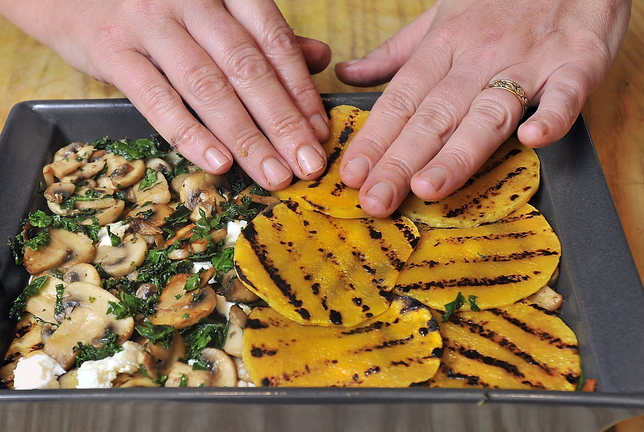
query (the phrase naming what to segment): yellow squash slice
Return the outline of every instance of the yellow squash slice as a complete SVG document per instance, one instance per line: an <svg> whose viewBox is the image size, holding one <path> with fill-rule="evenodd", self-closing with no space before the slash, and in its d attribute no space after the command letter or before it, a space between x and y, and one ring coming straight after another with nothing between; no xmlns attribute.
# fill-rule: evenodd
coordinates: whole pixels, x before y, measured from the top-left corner
<svg viewBox="0 0 644 432"><path fill-rule="evenodd" d="M273 195L284 201L288 200L300 203L305 209L317 211L328 215L340 218L354 218L369 217L369 215L360 208L358 197L359 191L349 188L341 182L339 174L341 160L345 150L358 130L362 127L369 113L354 107L344 105L332 108L330 114L330 136L323 145L328 161L327 171L315 181L297 181L282 191L273 192Z"/></svg>
<svg viewBox="0 0 644 432"><path fill-rule="evenodd" d="M286 386L335 387L363 386L374 387L407 387L414 383L427 381L435 375L442 353L442 342L436 321L427 307L408 297L398 297L392 301L391 308L381 315L352 328L338 328L300 325L281 316L269 308L257 308L251 313L244 335L243 361L255 385L278 387Z"/></svg>
<svg viewBox="0 0 644 432"><path fill-rule="evenodd" d="M424 201L411 194L399 208L400 212L415 221L422 222L433 227L452 227L467 228L497 221L527 203L538 189L540 176L539 172L540 162L534 150L524 146L515 138L509 138L488 160L460 189L440 201Z"/></svg>
<svg viewBox="0 0 644 432"><path fill-rule="evenodd" d="M297 203L282 203L256 217L242 232L236 243L234 259L238 276L249 288L281 314L301 324L307 324L350 327L384 312L389 306L394 285L400 271L419 239L417 228L409 219L401 216L381 219L340 219L301 209Z"/></svg>
<svg viewBox="0 0 644 432"><path fill-rule="evenodd" d="M430 383L431 387L454 388L490 388L555 390L574 391L580 381L581 365L578 349L578 342L574 333L559 317L533 304L521 302L511 306L478 312L461 312L453 314L448 322L439 323L445 346L441 367ZM436 318L441 321L439 313Z"/></svg>
<svg viewBox="0 0 644 432"><path fill-rule="evenodd" d="M445 305L452 302L461 294L466 300L472 300L481 309L510 305L531 295L547 284L558 265L561 251L561 245L555 233L544 217L529 203L496 223L466 229L432 229L419 225L421 239L416 249L405 265L396 284L395 292L402 295L409 295L437 310L445 310ZM466 301L462 309L470 310L470 302Z"/></svg>

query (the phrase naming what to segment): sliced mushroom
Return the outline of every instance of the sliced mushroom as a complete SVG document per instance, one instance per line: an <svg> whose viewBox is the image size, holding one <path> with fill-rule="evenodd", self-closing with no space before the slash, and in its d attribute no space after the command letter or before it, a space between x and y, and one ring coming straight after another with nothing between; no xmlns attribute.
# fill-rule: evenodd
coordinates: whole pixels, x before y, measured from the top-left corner
<svg viewBox="0 0 644 432"><path fill-rule="evenodd" d="M186 291L186 283L192 275L183 273L173 276L159 298L159 302L156 309L156 314L149 318L150 322L156 325L170 325L178 329L186 328L195 324L212 313L215 308L217 300L216 294L213 289L207 286L208 279L205 271L201 276L201 283L199 287L190 291Z"/></svg>
<svg viewBox="0 0 644 432"><path fill-rule="evenodd" d="M242 357L243 347L243 329L237 325L229 321L228 327L228 331L226 336L226 340L224 344L223 350L228 354L235 357L240 358Z"/></svg>
<svg viewBox="0 0 644 432"><path fill-rule="evenodd" d="M63 295L63 302L75 305L71 311L62 322L58 328L43 346L43 351L56 360L67 370L72 367L76 357L75 347L78 343L85 344L91 344L98 347L102 344L101 339L109 332L117 334L120 344L130 338L134 329L134 318L118 319L113 315L107 312L111 302L119 303L119 299L99 286L83 282L76 282L66 286Z"/></svg>
<svg viewBox="0 0 644 432"><path fill-rule="evenodd" d="M173 170L172 166L166 161L160 158L151 158L146 160L146 168L150 168L160 172L164 174L164 176L168 177L172 174Z"/></svg>
<svg viewBox="0 0 644 432"><path fill-rule="evenodd" d="M206 251L211 241L216 243L225 238L227 231L225 228L214 230L210 233L210 239L206 238L198 239L188 243L186 240L191 238L194 233L195 224L190 224L184 226L176 232L174 236L167 240L166 246L170 246L177 242L182 242L182 245L173 249L168 253L168 257L172 260L181 260L186 259L193 255Z"/></svg>
<svg viewBox="0 0 644 432"><path fill-rule="evenodd" d="M181 174L176 176L171 180L170 185L171 192L175 194L176 196L180 196L182 185L186 178L191 174L187 173L184 173L186 174Z"/></svg>
<svg viewBox="0 0 644 432"><path fill-rule="evenodd" d="M47 165L43 169L43 175L47 185L51 185L56 179L63 179L68 175L76 171L84 165L95 149L92 145L78 142L74 142L60 149L55 153L53 162Z"/></svg>
<svg viewBox="0 0 644 432"><path fill-rule="evenodd" d="M222 279L222 285L223 291L222 293L228 302L250 303L258 300L259 298L256 294L249 290L238 277L236 271L233 269L225 274Z"/></svg>
<svg viewBox="0 0 644 432"><path fill-rule="evenodd" d="M121 189L129 187L139 181L145 175L145 163L141 160L135 160L129 161L122 156L110 153L105 156L107 164L107 175L114 187Z"/></svg>
<svg viewBox="0 0 644 432"><path fill-rule="evenodd" d="M49 202L59 204L68 199L73 195L76 189L76 185L72 183L66 182L54 182L45 190L44 195L45 199Z"/></svg>
<svg viewBox="0 0 644 432"><path fill-rule="evenodd" d="M40 289L37 294L30 296L25 303L25 311L32 314L41 320L48 323L56 324L55 312L57 297L57 286L61 285L65 286L67 283L62 280L52 276L47 276L47 279Z"/></svg>
<svg viewBox="0 0 644 432"><path fill-rule="evenodd" d="M210 383L210 386L215 387L236 387L238 379L237 372L237 366L230 356L224 351L214 348L206 348L202 350L201 355L202 359L211 367L212 375Z"/></svg>
<svg viewBox="0 0 644 432"><path fill-rule="evenodd" d="M174 209L166 204L156 203L153 203L137 207L125 215L126 219L132 219L137 218L143 220L147 224L154 227L163 227L167 222L167 218L173 214Z"/></svg>
<svg viewBox="0 0 644 432"><path fill-rule="evenodd" d="M68 268L64 273L62 279L65 283L82 282L90 283L94 285L101 286L101 280L100 276L98 272L94 266L88 263L80 263L75 265Z"/></svg>
<svg viewBox="0 0 644 432"><path fill-rule="evenodd" d="M103 270L111 276L119 277L124 276L132 272L142 264L146 257L148 248L146 242L141 237L130 234L125 237L119 246L103 245L98 246L94 263L100 264Z"/></svg>
<svg viewBox="0 0 644 432"><path fill-rule="evenodd" d="M79 197L75 202L75 207L80 210L97 210L109 208L115 206L117 200L113 196L115 190L112 188L91 188L85 186L78 188L75 195Z"/></svg>
<svg viewBox="0 0 644 432"><path fill-rule="evenodd" d="M560 294L547 285L529 297L528 296L528 300L547 310L553 312L557 310L563 305L564 297Z"/></svg>
<svg viewBox="0 0 644 432"><path fill-rule="evenodd" d="M181 186L180 193L180 198L186 207L193 211L191 219L197 221L200 217L200 210L204 211L206 217L209 217L215 212L221 211L221 203L229 201L224 194L231 190L227 177L220 175L216 175L201 171L186 176Z"/></svg>
<svg viewBox="0 0 644 432"><path fill-rule="evenodd" d="M210 371L198 370L194 370L193 367L185 363L179 362L175 362L169 370L165 384L165 387L178 387L182 386L189 387L209 387L212 379L212 374Z"/></svg>
<svg viewBox="0 0 644 432"><path fill-rule="evenodd" d="M73 172L63 177L61 180L75 183L83 180L90 179L100 173L105 169L106 164L105 155L106 153L103 149L98 151L94 151L90 157L77 169Z"/></svg>
<svg viewBox="0 0 644 432"><path fill-rule="evenodd" d="M162 172L156 171L156 179L154 183L146 187L142 187L142 182L135 183L132 188L136 201L139 206L143 206L147 203L154 203L167 204L171 199L171 195L168 183L166 178Z"/></svg>
<svg viewBox="0 0 644 432"><path fill-rule="evenodd" d="M104 226L115 222L119 219L125 208L125 201L117 199L114 205L110 207L101 209L85 220L80 222L82 224L93 224L95 220L99 226Z"/></svg>
<svg viewBox="0 0 644 432"><path fill-rule="evenodd" d="M74 233L60 229L48 229L51 240L49 245L34 250L30 248L25 249L23 261L25 267L30 274L38 274L59 267L68 268L78 263L87 263L92 261L96 255L96 250L91 239L82 233Z"/></svg>
<svg viewBox="0 0 644 432"><path fill-rule="evenodd" d="M156 374L158 372L167 376L173 364L186 357L186 347L183 338L179 332L175 331L169 346L166 350L161 344L155 344L148 342L145 346L150 355L149 363L144 363L151 376Z"/></svg>

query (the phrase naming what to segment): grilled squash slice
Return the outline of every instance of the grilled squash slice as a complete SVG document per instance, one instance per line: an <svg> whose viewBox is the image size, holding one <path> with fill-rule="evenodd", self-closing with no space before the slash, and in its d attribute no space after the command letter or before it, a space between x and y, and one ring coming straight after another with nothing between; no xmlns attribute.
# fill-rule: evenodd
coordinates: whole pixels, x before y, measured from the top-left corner
<svg viewBox="0 0 644 432"><path fill-rule="evenodd" d="M575 391L580 379L581 365L576 335L559 317L533 304L521 302L514 305L477 312L461 312L453 314L448 322L441 322L440 329L445 345L441 367L430 383L431 387L452 388L488 388L558 390Z"/></svg>
<svg viewBox="0 0 644 432"><path fill-rule="evenodd" d="M427 224L433 227L452 227L467 228L497 221L528 202L538 189L540 162L534 150L524 146L515 138L509 138L461 188L444 199L437 201L423 201L412 194L401 204L399 211L413 220Z"/></svg>
<svg viewBox="0 0 644 432"><path fill-rule="evenodd" d="M380 387L403 387L432 378L437 371L442 353L442 341L436 321L427 307L408 297L398 297L393 300L390 309L380 315L351 328L339 328L301 325L285 318L269 308L257 308L251 313L244 334L243 361L254 383L259 386L285 386L344 387L357 386Z"/></svg>
<svg viewBox="0 0 644 432"><path fill-rule="evenodd" d="M280 314L302 324L351 327L386 311L391 301L391 293L399 273L419 239L417 228L410 220L401 216L382 219L340 219L301 209L297 203L281 203L256 217L242 232L236 243L234 257L238 278Z"/></svg>
<svg viewBox="0 0 644 432"><path fill-rule="evenodd" d="M496 223L466 229L431 229L425 226L419 226L421 239L416 249L405 265L396 283L395 292L402 295L409 295L437 310L445 310L445 305L454 301L460 292L465 299L475 298L475 305L482 309L510 305L531 295L547 284L558 265L561 251L561 245L555 233L544 217L529 203ZM471 305L467 301L462 307L469 311Z"/></svg>
<svg viewBox="0 0 644 432"><path fill-rule="evenodd" d="M326 172L314 181L297 181L282 191L272 192L273 195L284 201L288 200L300 203L305 209L317 211L328 215L340 218L352 218L371 217L360 208L358 196L359 191L349 188L341 182L339 172L341 160L346 148L355 134L363 125L369 113L354 107L344 105L332 108L330 112L330 136L323 145L328 160Z"/></svg>

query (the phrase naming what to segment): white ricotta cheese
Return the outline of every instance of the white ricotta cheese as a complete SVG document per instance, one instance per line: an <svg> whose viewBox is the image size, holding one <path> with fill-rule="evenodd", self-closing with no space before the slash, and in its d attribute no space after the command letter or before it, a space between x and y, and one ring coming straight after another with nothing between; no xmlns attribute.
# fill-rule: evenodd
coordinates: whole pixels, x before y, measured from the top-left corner
<svg viewBox="0 0 644 432"><path fill-rule="evenodd" d="M225 238L225 247L233 247L235 244L242 230L246 227L248 222L244 220L229 221L227 224L227 234Z"/></svg>
<svg viewBox="0 0 644 432"><path fill-rule="evenodd" d="M105 226L101 227L97 234L98 242L98 246L104 245L106 246L110 246L112 245L110 237L108 231L107 227L109 227L109 231L114 235L118 235L122 240L126 232L130 225L121 221L119 221L114 223L108 224Z"/></svg>
<svg viewBox="0 0 644 432"><path fill-rule="evenodd" d="M110 357L101 360L84 362L78 369L78 383L76 388L111 388L113 381L119 373L126 373L130 374L136 372L139 368L140 363L138 359L139 355L143 348L139 344L129 341L123 342L123 350Z"/></svg>
<svg viewBox="0 0 644 432"><path fill-rule="evenodd" d="M42 389L52 389L59 388L59 384L57 378L66 372L58 363L58 362L46 354L35 354L31 356L20 358L14 371L14 388L17 390Z"/></svg>

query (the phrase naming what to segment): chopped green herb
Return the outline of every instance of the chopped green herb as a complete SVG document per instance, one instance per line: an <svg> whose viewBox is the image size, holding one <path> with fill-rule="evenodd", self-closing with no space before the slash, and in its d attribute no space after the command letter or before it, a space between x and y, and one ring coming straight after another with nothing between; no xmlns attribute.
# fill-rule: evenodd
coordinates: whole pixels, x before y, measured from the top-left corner
<svg viewBox="0 0 644 432"><path fill-rule="evenodd" d="M203 270L200 270L200 271L191 275L187 280L185 284L184 288L186 292L190 292L197 289L201 286L201 279L200 277Z"/></svg>
<svg viewBox="0 0 644 432"><path fill-rule="evenodd" d="M110 228L108 224L106 227L110 242L112 246L116 247L120 245L122 241L120 237L119 236L112 233Z"/></svg>
<svg viewBox="0 0 644 432"><path fill-rule="evenodd" d="M127 138L118 140L113 140L107 137L102 138L91 143L98 149L103 149L108 152L122 156L129 161L136 159L153 158L158 157L162 158L167 154L158 148L158 143L149 139L140 139L133 141Z"/></svg>
<svg viewBox="0 0 644 432"><path fill-rule="evenodd" d="M47 281L48 276L41 276L33 280L13 302L9 312L9 316L13 319L18 320L22 319L26 305L27 300L31 297L38 294L40 290Z"/></svg>
<svg viewBox="0 0 644 432"><path fill-rule="evenodd" d="M477 312L481 311L480 307L477 305L476 300L478 297L474 295L469 295L468 297L468 301L471 310Z"/></svg>
<svg viewBox="0 0 644 432"><path fill-rule="evenodd" d="M56 291L56 295L55 306L54 311L56 316L63 316L65 312L65 307L63 303L63 298L65 286L62 284L57 284L55 287Z"/></svg>
<svg viewBox="0 0 644 432"><path fill-rule="evenodd" d="M211 347L222 349L225 342L228 329L227 324L211 323L205 323L192 326L182 332L183 337L186 345L186 360L201 360L201 353L204 348Z"/></svg>
<svg viewBox="0 0 644 432"><path fill-rule="evenodd" d="M158 174L157 170L151 168L147 168L145 174L138 187L138 191L142 191L151 187L157 182L158 178L157 176Z"/></svg>
<svg viewBox="0 0 644 432"><path fill-rule="evenodd" d="M178 386L181 387L187 387L188 379L187 375L183 374L182 375Z"/></svg>
<svg viewBox="0 0 644 432"><path fill-rule="evenodd" d="M78 352L76 359L76 367L80 366L87 361L95 361L110 357L123 350L123 347L117 343L118 339L118 335L109 331L98 341L103 343L98 348L90 344L83 344L79 341L73 349Z"/></svg>
<svg viewBox="0 0 644 432"><path fill-rule="evenodd" d="M169 349L174 335L174 328L169 325L154 325L146 318L142 324L135 327L138 333L149 340L154 344L160 344L165 350Z"/></svg>
<svg viewBox="0 0 644 432"><path fill-rule="evenodd" d="M456 297L452 302L445 304L446 313L442 317L442 322L448 322L452 315L454 313L458 310L465 304L466 300L460 291L459 291Z"/></svg>
<svg viewBox="0 0 644 432"><path fill-rule="evenodd" d="M133 294L125 292L121 292L119 296L120 298L120 302L109 302L107 313L112 314L118 319L125 319L129 317L136 317L136 315L140 314L147 316L153 315L156 311L155 307L158 302L158 297L152 296L145 299L138 297Z"/></svg>

